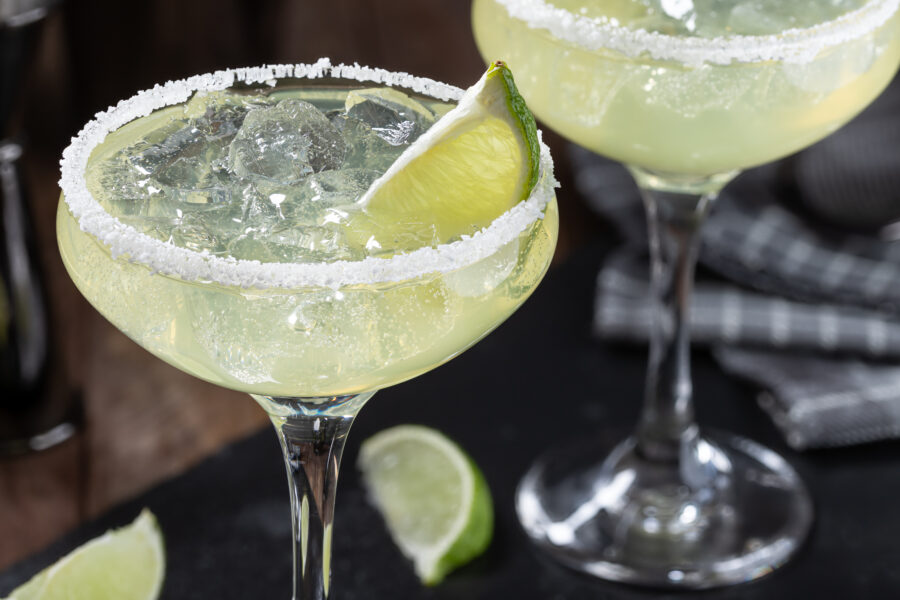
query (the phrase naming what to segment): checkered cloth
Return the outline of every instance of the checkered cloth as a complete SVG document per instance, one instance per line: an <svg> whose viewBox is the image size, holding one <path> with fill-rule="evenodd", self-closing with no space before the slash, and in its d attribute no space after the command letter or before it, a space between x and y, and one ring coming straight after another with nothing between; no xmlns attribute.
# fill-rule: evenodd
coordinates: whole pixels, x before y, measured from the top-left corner
<svg viewBox="0 0 900 600"><path fill-rule="evenodd" d="M843 446L900 437L900 367L878 365L847 357L830 358L767 350L754 350L733 346L717 346L712 352L725 371L740 377L764 383L766 389L758 397L759 404L771 417L789 444L796 449Z"/></svg>
<svg viewBox="0 0 900 600"><path fill-rule="evenodd" d="M812 304L760 292L716 279L699 277L695 285L690 314L691 337L694 342L704 345L729 345L797 351L817 354L835 352L856 355L871 359L900 361L900 315L833 303ZM649 273L647 256L631 248L623 248L611 254L598 276L593 328L599 337L643 343L648 338L652 316L648 287Z"/></svg>
<svg viewBox="0 0 900 600"><path fill-rule="evenodd" d="M725 370L758 384L764 390L759 399L794 448L835 446L900 436L900 298L900 244L884 238L886 221L900 214L900 80L887 95L850 126L793 159L747 172L725 188L702 231L700 266L690 314L693 341L710 347ZM639 194L629 174L620 165L573 146L571 154L577 188L595 209L615 224L625 239L624 247L610 255L598 276L594 331L602 339L645 342L650 328L646 228ZM858 228L852 232L834 225L843 222Z"/></svg>

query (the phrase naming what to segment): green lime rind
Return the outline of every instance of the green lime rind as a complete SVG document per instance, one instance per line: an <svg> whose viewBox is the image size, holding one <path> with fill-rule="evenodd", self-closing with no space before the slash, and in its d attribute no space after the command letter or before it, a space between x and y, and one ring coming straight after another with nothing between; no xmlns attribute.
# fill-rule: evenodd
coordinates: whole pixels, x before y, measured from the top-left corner
<svg viewBox="0 0 900 600"><path fill-rule="evenodd" d="M540 147L537 130L536 122L532 113L517 88L512 72L503 61L493 61L488 69L488 78L501 77L505 93L507 106L510 112L516 116L516 123L528 149L528 179L524 182L521 199L525 199L529 197L539 178L540 170Z"/></svg>
<svg viewBox="0 0 900 600"><path fill-rule="evenodd" d="M473 502L470 508L467 525L455 542L435 565L432 571L422 578L423 583L428 586L434 586L442 582L450 572L470 562L485 552L493 539L494 525L494 515L492 498L486 480L477 465L469 458L470 463L474 476Z"/></svg>

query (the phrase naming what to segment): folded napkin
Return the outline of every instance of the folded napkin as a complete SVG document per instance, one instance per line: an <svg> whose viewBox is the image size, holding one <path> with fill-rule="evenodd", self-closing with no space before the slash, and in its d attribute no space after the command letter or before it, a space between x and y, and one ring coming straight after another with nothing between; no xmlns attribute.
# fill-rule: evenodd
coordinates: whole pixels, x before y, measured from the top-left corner
<svg viewBox="0 0 900 600"><path fill-rule="evenodd" d="M797 449L846 445L900 436L900 366L864 361L857 357L900 360L900 317L847 306L808 304L754 291L733 284L701 277L696 283L690 313L692 342L713 347L713 355L727 372L758 384L764 391L759 394L759 402L781 430L790 446ZM607 259L598 276L593 330L602 339L644 343L649 335L652 314L649 300L647 258L630 247L616 251ZM842 354L836 358L823 355L832 351Z"/></svg>
<svg viewBox="0 0 900 600"><path fill-rule="evenodd" d="M788 160L747 172L730 184L716 202L701 235L700 266L690 313L693 342L713 347L713 353L724 369L761 386L760 402L794 448L837 446L900 436L900 243L891 242L889 221L900 214L900 83L896 83L885 97L837 135ZM618 227L624 239L623 247L609 256L598 276L593 330L602 339L645 342L650 328L646 227L638 191L624 167L573 145L571 153L577 188L595 209Z"/></svg>
<svg viewBox="0 0 900 600"><path fill-rule="evenodd" d="M799 450L817 447L843 446L900 437L900 367L874 364L848 357L830 358L767 350L752 350L734 346L718 346L712 352L725 371L759 383L765 389L758 397L759 405L770 415L790 446Z"/></svg>
<svg viewBox="0 0 900 600"><path fill-rule="evenodd" d="M702 345L735 345L822 354L834 352L881 360L900 360L900 315L833 303L806 303L784 297L760 292L717 279L700 276L695 284L690 313L691 339ZM649 271L647 256L630 246L613 252L606 260L598 276L593 329L598 336L613 339L643 342L648 338L652 316L649 295Z"/></svg>

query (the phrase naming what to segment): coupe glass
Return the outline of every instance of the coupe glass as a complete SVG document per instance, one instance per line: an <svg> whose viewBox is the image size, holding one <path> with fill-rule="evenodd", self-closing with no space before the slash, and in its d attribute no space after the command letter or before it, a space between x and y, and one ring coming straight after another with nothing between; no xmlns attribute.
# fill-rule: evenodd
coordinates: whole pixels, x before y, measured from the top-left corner
<svg viewBox="0 0 900 600"><path fill-rule="evenodd" d="M474 0L473 21L476 40L484 58L503 57L518 75L519 89L539 119L570 140L626 164L641 190L648 220L654 310L643 412L633 434L611 449L596 441L554 451L539 459L522 480L517 493L517 512L526 532L545 551L567 565L602 578L654 586L699 588L736 583L764 575L785 562L801 545L812 523L811 499L795 471L777 454L739 436L698 429L694 416L689 357L688 309L698 246L698 231L719 191L743 169L783 157L831 133L869 104L891 80L900 59L898 0L765 3L789 17L792 28L769 30L772 15L757 11L756 3L649 0ZM761 30L753 35L705 36L689 32L717 11ZM667 32L641 29L650 6L671 17ZM833 11L828 18L814 23L812 9Z"/></svg>
<svg viewBox="0 0 900 600"><path fill-rule="evenodd" d="M314 64L284 65L222 71L170 83L139 93L88 123L64 153L57 225L59 246L66 268L81 292L110 322L156 356L193 375L225 387L248 392L268 413L282 445L292 505L295 600L326 599L330 588L330 554L335 493L342 450L354 417L376 390L426 372L465 350L503 321L531 294L545 273L555 246L558 222L550 153L542 147L541 177L532 194L484 230L454 244L429 247L387 258L370 257L356 262L308 263L261 263L200 252L149 237L112 216L89 191L85 175L88 164L132 143L175 110L197 91L260 89L269 95L321 89L329 92L390 85L447 111L461 95L460 89L426 79L359 66L334 66L325 58Z"/></svg>

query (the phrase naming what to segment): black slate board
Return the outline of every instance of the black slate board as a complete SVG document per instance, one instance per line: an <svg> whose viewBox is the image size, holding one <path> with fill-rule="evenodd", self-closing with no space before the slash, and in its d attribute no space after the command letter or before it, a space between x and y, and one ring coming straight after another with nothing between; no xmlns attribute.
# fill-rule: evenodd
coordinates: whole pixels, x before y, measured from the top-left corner
<svg viewBox="0 0 900 600"><path fill-rule="evenodd" d="M782 453L807 480L818 511L812 538L794 562L759 582L708 592L664 593L595 581L557 566L535 553L514 519L513 492L520 476L541 450L581 435L623 435L634 422L640 403L646 351L600 345L588 335L594 279L605 250L598 245L553 270L531 300L505 324L464 355L420 378L380 392L361 413L348 441L338 493L333 566L333 595L337 600L510 598L550 600L674 598L734 599L861 598L872 600L900 597L900 509L900 442L798 455L788 449L755 403L753 390L725 377L708 357L700 353L693 362L700 424L720 427L755 439ZM168 560L164 599L288 598L290 593L289 511L284 471L274 432L265 431L228 447L193 470L162 485L76 530L45 550L0 574L0 596L81 542L132 520L144 505L156 512L165 535ZM496 502L496 535L489 552L432 589L420 587L411 568L390 541L380 519L366 501L354 466L360 442L380 429L401 423L421 423L439 428L462 444L483 468Z"/></svg>

